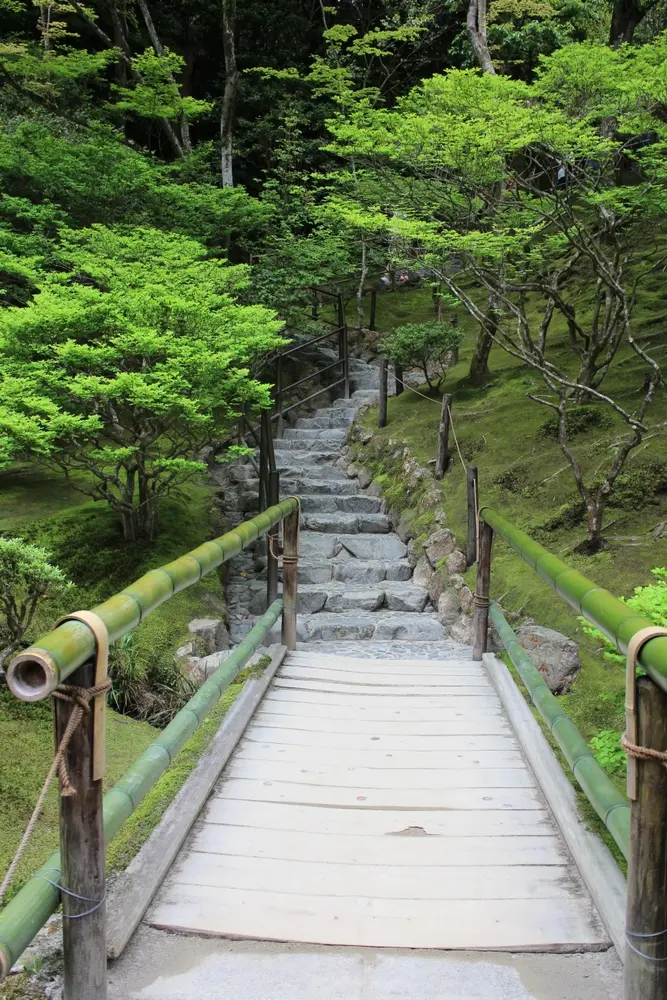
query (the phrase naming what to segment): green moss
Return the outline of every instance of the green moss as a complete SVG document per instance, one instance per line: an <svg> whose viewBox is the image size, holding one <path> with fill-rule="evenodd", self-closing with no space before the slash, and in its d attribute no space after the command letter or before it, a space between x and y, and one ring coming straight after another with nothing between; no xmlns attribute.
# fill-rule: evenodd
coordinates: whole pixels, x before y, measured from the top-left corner
<svg viewBox="0 0 667 1000"><path fill-rule="evenodd" d="M34 981L31 973L26 972L15 976L11 976L0 988L0 1000L47 1000L47 995L44 991L43 987L36 981Z"/></svg>

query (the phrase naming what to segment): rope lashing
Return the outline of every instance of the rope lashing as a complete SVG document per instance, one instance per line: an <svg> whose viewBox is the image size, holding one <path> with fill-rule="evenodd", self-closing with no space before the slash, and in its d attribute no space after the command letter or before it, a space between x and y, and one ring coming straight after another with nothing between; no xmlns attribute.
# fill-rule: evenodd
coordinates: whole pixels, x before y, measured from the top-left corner
<svg viewBox="0 0 667 1000"><path fill-rule="evenodd" d="M476 608L485 609L490 608L491 602L489 597L479 595L475 593L472 595L473 603Z"/></svg>
<svg viewBox="0 0 667 1000"><path fill-rule="evenodd" d="M638 744L638 725L636 707L637 696L636 687L636 672L638 657L643 646L654 637L667 635L667 628L656 626L650 626L636 632L629 641L626 662L626 695L625 699L626 721L626 729L621 738L621 746L628 756L627 783L628 798L632 801L637 800L637 760L653 761L658 762L667 767L667 751L660 751L653 748L644 747Z"/></svg>
<svg viewBox="0 0 667 1000"><path fill-rule="evenodd" d="M93 780L100 780L104 771L104 719L105 697L112 685L107 675L108 661L108 632L102 620L92 612L80 611L64 617L59 623L70 620L81 621L89 627L95 638L96 648L95 685L89 688L72 685L61 684L51 693L54 699L74 705L73 709L36 804L16 853L0 885L0 903L4 897L31 838L40 816L49 790L55 775L59 774L62 797L71 797L77 793L72 786L67 768L66 753L72 738L83 718L91 712L91 703L94 699L94 731Z"/></svg>

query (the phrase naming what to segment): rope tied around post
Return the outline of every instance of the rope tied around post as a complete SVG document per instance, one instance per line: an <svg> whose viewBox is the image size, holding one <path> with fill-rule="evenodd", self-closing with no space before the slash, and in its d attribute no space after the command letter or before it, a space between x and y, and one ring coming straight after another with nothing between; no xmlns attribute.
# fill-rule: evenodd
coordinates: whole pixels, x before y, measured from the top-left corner
<svg viewBox="0 0 667 1000"><path fill-rule="evenodd" d="M636 708L637 695L636 686L636 673L638 658L643 646L654 637L667 635L667 628L656 626L650 626L636 632L631 638L628 644L626 664L626 695L625 699L626 719L626 729L621 738L621 746L628 757L627 780L627 795L632 802L637 800L637 760L653 761L661 763L667 768L667 752L639 745L637 739L638 726Z"/></svg>
<svg viewBox="0 0 667 1000"><path fill-rule="evenodd" d="M55 775L59 776L61 798L71 797L77 794L71 783L66 762L66 753L72 738L82 720L91 710L90 700L95 700L96 746L102 745L101 756L93 766L97 773L95 781L101 779L104 769L104 719L105 697L112 685L108 675L108 632L102 620L92 612L83 611L73 613L60 620L58 624L70 620L80 620L90 628L96 640L96 660L95 685L89 688L64 684L57 687L51 694L54 699L73 704L74 708L55 754L34 809L15 855L0 885L0 903L4 897L31 838L43 809L45 801Z"/></svg>

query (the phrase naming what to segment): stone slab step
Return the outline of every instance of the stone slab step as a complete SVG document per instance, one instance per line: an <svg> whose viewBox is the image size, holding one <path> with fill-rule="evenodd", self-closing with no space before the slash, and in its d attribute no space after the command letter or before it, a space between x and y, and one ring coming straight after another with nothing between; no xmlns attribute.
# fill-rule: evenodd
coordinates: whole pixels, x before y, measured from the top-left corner
<svg viewBox="0 0 667 1000"><path fill-rule="evenodd" d="M344 442L347 436L347 432L346 428L303 428L295 427L286 430L280 443L291 440L305 441L306 440L319 440L327 442L331 442L335 441Z"/></svg>
<svg viewBox="0 0 667 1000"><path fill-rule="evenodd" d="M327 448L317 447L310 448L292 447L296 442L280 440L275 442L274 452L277 464L298 461L308 466L324 464L335 462L340 456L340 447ZM294 451L303 453L295 456ZM321 441L316 443L320 445Z"/></svg>
<svg viewBox="0 0 667 1000"><path fill-rule="evenodd" d="M356 416L356 408L347 408L326 409L319 411L314 416L298 418L295 425L295 429L303 429L318 430L336 428L347 428L353 423Z"/></svg>
<svg viewBox="0 0 667 1000"><path fill-rule="evenodd" d="M299 613L310 614L325 612L378 611L382 609L404 613L419 613L424 611L428 597L427 591L423 588L404 582L397 581L372 584L357 584L346 582L331 581L324 584L301 585L298 589L298 600L297 609Z"/></svg>
<svg viewBox="0 0 667 1000"><path fill-rule="evenodd" d="M389 533L391 526L389 518L386 514L376 513L354 513L338 511L334 513L304 513L302 520L302 529L312 531L324 533L369 533L378 534Z"/></svg>
<svg viewBox="0 0 667 1000"><path fill-rule="evenodd" d="M289 475L281 476L280 485L282 498L292 495L307 496L348 496L361 494L361 488L356 480L350 480L345 476L338 478L319 479L315 477L311 478L293 472ZM257 479L253 482L257 486Z"/></svg>
<svg viewBox="0 0 667 1000"><path fill-rule="evenodd" d="M300 533L300 553L303 558L321 561L329 559L347 559L392 561L407 558L407 548L395 534L380 535L364 533L354 534L329 534L306 530Z"/></svg>
<svg viewBox="0 0 667 1000"><path fill-rule="evenodd" d="M277 439L274 443L275 454L288 452L291 453L297 452L310 453L327 456L338 456L344 439L338 440L326 438L309 438L296 437Z"/></svg>
<svg viewBox="0 0 667 1000"><path fill-rule="evenodd" d="M299 577L299 586L311 584L321 584L333 580L356 584L373 584L385 581L409 581L412 576L412 570L406 558L391 561L375 560L359 560L353 559L340 561L333 560L321 561L300 560L298 569Z"/></svg>
<svg viewBox="0 0 667 1000"><path fill-rule="evenodd" d="M346 483L348 479L344 470L332 465L309 463L302 461L295 455L286 455L279 458L276 454L276 467L282 477L286 479L297 479L319 481L324 479L331 480L336 480ZM309 487L305 492L317 492Z"/></svg>
<svg viewBox="0 0 667 1000"><path fill-rule="evenodd" d="M318 495L301 495L302 510L306 513L316 512L321 513L333 513L337 511L349 512L384 513L384 503L381 498L360 494L336 496Z"/></svg>
<svg viewBox="0 0 667 1000"><path fill-rule="evenodd" d="M297 640L301 642L343 640L366 640L387 641L396 639L430 641L447 641L447 634L434 614L414 613L399 613L388 611L349 613L324 612L308 615L297 615ZM276 625L265 642L268 644L279 641L280 627Z"/></svg>

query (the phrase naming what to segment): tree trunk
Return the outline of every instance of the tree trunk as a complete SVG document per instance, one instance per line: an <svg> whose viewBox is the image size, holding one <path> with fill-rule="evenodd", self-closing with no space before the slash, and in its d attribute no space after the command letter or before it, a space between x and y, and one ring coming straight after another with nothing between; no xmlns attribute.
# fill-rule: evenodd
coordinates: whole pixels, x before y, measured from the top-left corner
<svg viewBox="0 0 667 1000"><path fill-rule="evenodd" d="M590 497L586 502L587 510L587 537L585 545L586 551L592 554L597 552L601 549L603 544L602 535L602 523L605 505L605 498L598 494L594 497Z"/></svg>
<svg viewBox="0 0 667 1000"><path fill-rule="evenodd" d="M633 39L635 30L642 19L656 3L647 2L642 10L639 0L614 0L610 32L609 44L616 47L625 42L631 43Z"/></svg>
<svg viewBox="0 0 667 1000"><path fill-rule="evenodd" d="M484 72L492 74L496 73L491 57L488 45L486 20L487 0L470 0L467 18L467 33L477 61Z"/></svg>
<svg viewBox="0 0 667 1000"><path fill-rule="evenodd" d="M361 249L361 272L358 286L356 294L356 301L359 331L362 332L365 326L364 303L364 288L368 271L366 241L362 238Z"/></svg>
<svg viewBox="0 0 667 1000"><path fill-rule="evenodd" d="M164 48L158 35L149 9L145 0L138 0L138 4L153 47L157 55L162 55L164 52ZM184 118L179 121L181 137L181 144L183 152L186 154L190 153L192 149L188 122ZM172 83L176 86L176 82L171 72L169 76Z"/></svg>
<svg viewBox="0 0 667 1000"><path fill-rule="evenodd" d="M477 344L470 365L469 378L479 378L489 374L488 362L493 342L493 334L499 320L498 303L495 295L489 290L487 302L487 313L479 334Z"/></svg>
<svg viewBox="0 0 667 1000"><path fill-rule="evenodd" d="M221 149L221 178L223 187L233 187L233 124L236 96L238 85L238 73L235 48L235 22L236 4L235 0L222 0L223 26L223 48L225 67L225 84L222 102L220 125Z"/></svg>

